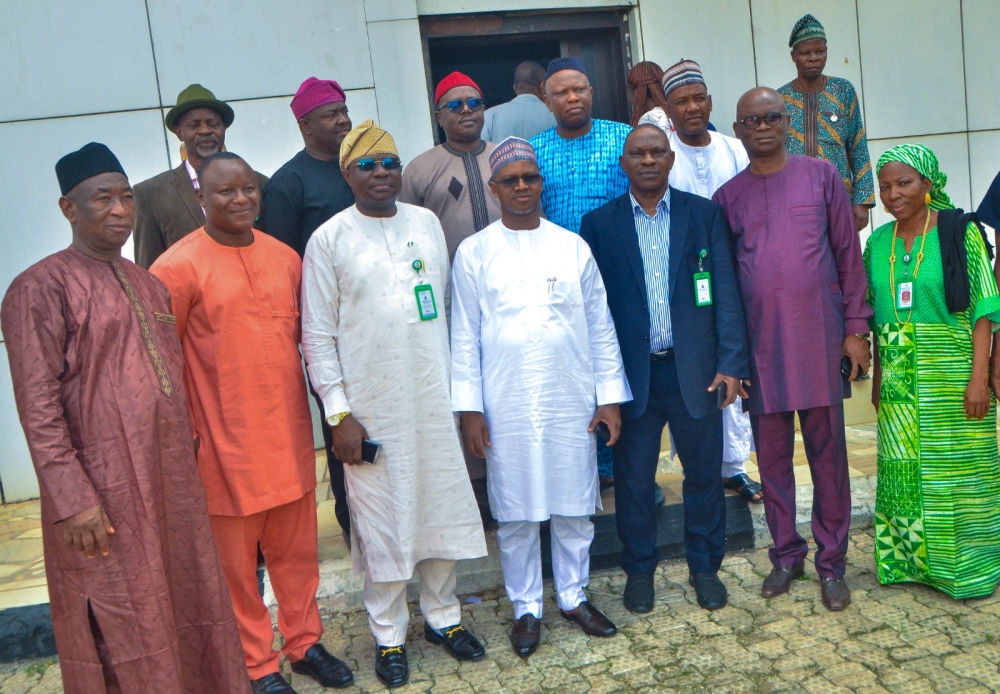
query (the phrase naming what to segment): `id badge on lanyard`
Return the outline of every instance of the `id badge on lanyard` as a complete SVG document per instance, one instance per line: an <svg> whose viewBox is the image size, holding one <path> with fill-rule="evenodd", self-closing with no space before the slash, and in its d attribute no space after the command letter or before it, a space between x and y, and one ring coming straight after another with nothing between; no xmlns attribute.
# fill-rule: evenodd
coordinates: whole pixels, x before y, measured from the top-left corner
<svg viewBox="0 0 1000 694"><path fill-rule="evenodd" d="M896 297L896 309L913 309L913 281L905 281L899 283L897 286Z"/></svg>
<svg viewBox="0 0 1000 694"><path fill-rule="evenodd" d="M421 322L438 318L438 314L432 286L429 284L421 284L414 288L420 318Z"/></svg>
<svg viewBox="0 0 1000 694"><path fill-rule="evenodd" d="M702 249L698 260L699 272L694 274L695 304L699 307L709 306L713 303L710 273L704 270L703 263L708 253L707 249Z"/></svg>

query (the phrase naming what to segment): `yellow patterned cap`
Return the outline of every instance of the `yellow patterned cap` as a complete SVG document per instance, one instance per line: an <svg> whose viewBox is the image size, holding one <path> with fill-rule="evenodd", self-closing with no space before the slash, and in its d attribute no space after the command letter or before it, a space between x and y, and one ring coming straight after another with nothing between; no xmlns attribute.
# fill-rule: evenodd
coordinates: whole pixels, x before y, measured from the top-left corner
<svg viewBox="0 0 1000 694"><path fill-rule="evenodd" d="M345 171L351 163L362 157L376 153L385 153L399 156L393 137L386 131L377 126L373 120L368 119L350 131L345 138L340 148L340 165Z"/></svg>

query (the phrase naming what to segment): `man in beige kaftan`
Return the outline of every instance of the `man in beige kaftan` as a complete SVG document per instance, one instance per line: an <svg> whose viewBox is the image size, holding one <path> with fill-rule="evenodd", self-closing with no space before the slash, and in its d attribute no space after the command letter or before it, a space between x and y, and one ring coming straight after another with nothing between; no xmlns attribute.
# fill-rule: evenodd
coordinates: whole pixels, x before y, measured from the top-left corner
<svg viewBox="0 0 1000 694"><path fill-rule="evenodd" d="M486 555L485 540L451 411L449 338L445 315L450 266L441 225L431 211L396 202L400 184L400 163L392 137L369 120L350 132L341 148L341 164L357 202L318 228L306 248L303 271L303 346L311 382L321 397L333 431L335 455L344 461L352 527L352 554L356 567L365 573L364 599L377 645L376 673L386 686L400 686L408 676L405 647L407 625L406 586L415 569L421 576L421 608L425 621L425 637L461 660L478 660L486 654L476 638L460 627L460 605L455 595L455 561ZM382 445L374 463L361 461L363 438Z"/></svg>

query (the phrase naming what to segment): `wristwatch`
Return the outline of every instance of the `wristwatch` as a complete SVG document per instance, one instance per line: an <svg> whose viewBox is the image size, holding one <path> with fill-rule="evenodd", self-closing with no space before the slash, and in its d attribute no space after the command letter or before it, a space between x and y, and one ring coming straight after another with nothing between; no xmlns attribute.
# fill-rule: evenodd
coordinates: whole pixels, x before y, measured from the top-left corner
<svg viewBox="0 0 1000 694"><path fill-rule="evenodd" d="M855 333L854 336L866 341L868 341L869 337L869 333Z"/></svg>
<svg viewBox="0 0 1000 694"><path fill-rule="evenodd" d="M349 411L344 412L332 415L327 418L328 424L332 427L338 426L345 417L352 413Z"/></svg>

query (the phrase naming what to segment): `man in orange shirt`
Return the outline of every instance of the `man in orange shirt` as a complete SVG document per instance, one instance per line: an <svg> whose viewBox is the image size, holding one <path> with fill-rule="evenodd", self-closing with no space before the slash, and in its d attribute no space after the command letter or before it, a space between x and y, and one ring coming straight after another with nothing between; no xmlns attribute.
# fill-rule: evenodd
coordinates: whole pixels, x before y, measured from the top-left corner
<svg viewBox="0 0 1000 694"><path fill-rule="evenodd" d="M258 543L262 551L278 604L278 624L285 641L282 649L294 672L311 676L325 686L346 687L354 681L350 670L319 643L323 630L315 598L318 582L316 480L311 422L298 346L300 340L299 301L301 262L296 252L281 242L251 228L258 214L260 193L255 172L239 156L222 151L206 159L199 171L199 197L206 213L206 225L174 244L150 268L169 288L185 357L185 377L198 445L198 467L207 492L209 512L240 631L246 661L255 694L295 694L279 672L280 653L272 649L273 633L269 612L258 594L256 572Z"/></svg>

